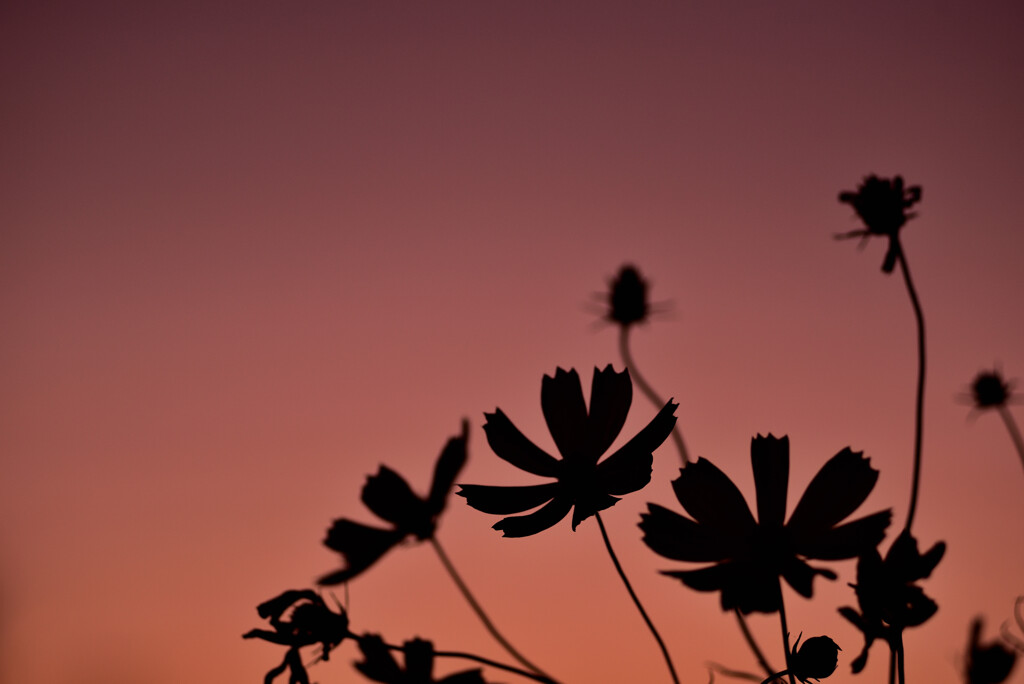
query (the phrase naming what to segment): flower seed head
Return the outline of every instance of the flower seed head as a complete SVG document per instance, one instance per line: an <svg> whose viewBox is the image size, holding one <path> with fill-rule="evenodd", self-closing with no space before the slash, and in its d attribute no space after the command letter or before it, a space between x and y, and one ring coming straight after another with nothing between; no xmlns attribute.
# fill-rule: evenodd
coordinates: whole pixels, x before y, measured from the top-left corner
<svg viewBox="0 0 1024 684"><path fill-rule="evenodd" d="M838 653L841 649L832 639L826 636L818 636L807 639L797 652L792 654L790 663L791 671L795 677L804 682L809 679L821 679L829 677L837 668Z"/></svg>

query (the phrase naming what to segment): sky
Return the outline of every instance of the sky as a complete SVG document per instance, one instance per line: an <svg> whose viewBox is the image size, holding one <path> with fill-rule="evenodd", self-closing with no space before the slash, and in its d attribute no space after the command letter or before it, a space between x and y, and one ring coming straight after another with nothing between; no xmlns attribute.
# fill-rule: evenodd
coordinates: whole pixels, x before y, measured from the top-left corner
<svg viewBox="0 0 1024 684"><path fill-rule="evenodd" d="M978 371L995 368L1024 379L1024 235L1015 198L1024 178L1024 11L1019 2L906 2L261 2L6 2L0 9L0 359L0 680L42 684L255 683L284 656L278 646L239 638L260 623L254 606L286 589L307 587L341 560L320 543L334 518L375 522L358 498L365 478L387 463L424 494L441 445L469 419L469 459L460 483L526 484L530 478L493 455L482 432L483 414L499 407L541 448L554 449L540 410L540 380L558 368L621 367L615 328L601 323L599 295L622 264L635 263L666 310L631 335L637 366L661 394L678 402L678 423L693 455L711 459L754 501L748 448L755 434L790 435L790 509L821 464L846 446L865 453L882 474L860 513L894 510L887 545L907 514L913 446L916 331L903 281L880 271L885 244L833 240L860 223L836 197L873 173L923 186L918 215L903 229L903 244L925 315L928 353L921 495L913 531L925 546L945 540L948 554L923 588L941 607L929 623L906 634L908 682L958 682L971 618L985 616L985 639L994 638L1024 588L1024 471L1001 421L958 400ZM489 527L497 520L452 497L437 536L498 626L519 649L563 682L669 682L663 661L614 571L592 519L572 532L568 520L534 537L507 540ZM716 594L695 593L657 571L682 568L644 547L636 523L650 501L679 511L670 486L680 462L668 444L655 453L653 481L603 514L612 540L686 682L707 682L707 661L756 672L756 663ZM474 618L428 544L409 543L347 586L352 628L510 661ZM877 644L861 677L849 674L862 638L835 610L853 603L854 562L843 561L836 582L816 580L814 600L785 594L791 631L832 636L843 649L833 682L885 681L888 654ZM320 683L357 681L355 644L347 643L310 673ZM749 624L772 662L782 662L777 617L754 615ZM621 442L657 410L637 392ZM438 674L468 667L460 661L437 662Z"/></svg>

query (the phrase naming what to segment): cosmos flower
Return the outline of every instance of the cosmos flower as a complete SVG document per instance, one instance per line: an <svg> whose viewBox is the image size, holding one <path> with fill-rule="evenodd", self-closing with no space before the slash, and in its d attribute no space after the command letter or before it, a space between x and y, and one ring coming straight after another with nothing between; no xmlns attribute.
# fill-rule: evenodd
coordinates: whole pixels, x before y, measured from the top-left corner
<svg viewBox="0 0 1024 684"><path fill-rule="evenodd" d="M875 639L882 639L893 645L904 628L919 626L934 615L938 607L915 583L928 577L943 557L945 550L944 542L935 543L924 555L919 552L917 540L905 529L893 543L883 560L876 548L867 549L857 561L857 582L853 586L858 599L860 613L850 607L839 608L839 612L865 635L865 644L861 654L851 663L854 674L860 672L866 664L869 650Z"/></svg>
<svg viewBox="0 0 1024 684"><path fill-rule="evenodd" d="M799 635L790 658L790 670L797 679L806 684L809 679L819 680L829 677L836 670L838 659L838 653L841 649L832 639L826 636L818 636L807 639L802 646L799 646L800 638Z"/></svg>
<svg viewBox="0 0 1024 684"><path fill-rule="evenodd" d="M359 638L359 647L363 655L363 661L354 663L355 668L370 680L387 684L486 684L480 669L465 670L436 680L433 676L434 649L431 642L419 639L408 641L403 645L404 668L398 665L387 646L378 635L366 635Z"/></svg>
<svg viewBox="0 0 1024 684"><path fill-rule="evenodd" d="M492 526L508 537L529 536L553 526L573 510L572 525L573 531L585 519L615 504L622 495L641 489L650 481L654 451L669 435L676 420L673 414L678 405L669 400L652 421L628 442L603 461L597 462L618 436L625 422L632 398L632 385L627 369L617 374L610 364L603 370L594 369L589 412L584 399L580 378L574 368L567 372L558 367L554 376L545 376L542 382L541 397L542 411L561 458L557 459L536 446L519 431L499 408L486 416L485 432L490 446L499 457L528 472L555 480L548 483L529 486L460 485L458 494L466 498L470 506L485 513L501 515L520 513L540 506L539 510L525 515L507 517Z"/></svg>
<svg viewBox="0 0 1024 684"><path fill-rule="evenodd" d="M1000 684L1008 678L1015 664L1017 654L1012 650L997 641L983 644L979 640L982 627L982 618L975 618L971 626L965 670L966 684Z"/></svg>
<svg viewBox="0 0 1024 684"><path fill-rule="evenodd" d="M897 176L890 180L868 175L856 192L846 191L840 193L838 201L851 205L865 225L863 229L854 230L837 236L842 239L854 237L865 239L873 235L889 237L889 246L881 269L887 274L893 271L899 251L898 232L908 220L915 217L917 213L908 213L908 209L921 200L921 186L904 187L902 176Z"/></svg>
<svg viewBox="0 0 1024 684"><path fill-rule="evenodd" d="M325 546L342 554L346 562L345 567L319 578L320 585L335 585L349 580L367 569L387 552L410 535L422 542L433 537L439 516L443 512L448 494L466 459L468 425L464 420L461 435L448 440L436 463L429 495L423 498L414 493L404 479L394 471L382 465L376 475L368 477L361 494L362 501L374 514L391 524L391 528L379 528L344 519L335 519L324 541Z"/></svg>
<svg viewBox="0 0 1024 684"><path fill-rule="evenodd" d="M751 442L751 459L755 484L758 518L754 518L741 492L720 469L704 458L682 469L678 478L672 484L677 498L690 517L683 516L656 504L649 504L640 524L646 544L659 555L678 561L715 563L702 569L664 572L697 591L720 591L723 611L738 608L742 613L778 611L780 604L779 576L801 595L811 598L814 575L837 578L831 570L811 567L804 559L835 560L854 558L879 543L891 519L891 511L883 511L843 524L839 524L861 505L875 485L879 473L862 454L846 448L826 462L813 479L785 523L789 468L789 437L757 436Z"/></svg>
<svg viewBox="0 0 1024 684"><path fill-rule="evenodd" d="M319 643L322 650L317 660L327 661L331 650L339 645L350 633L348 629L349 622L345 612L339 605L339 612L330 611L320 595L311 590L289 590L257 606L259 617L269 620L273 630L253 629L242 636L246 639L255 638L290 647L281 665L268 671L264 681L269 684L279 675L290 669L289 684L309 684L309 679L300 652L300 648ZM286 619L285 614L290 608L292 613Z"/></svg>
<svg viewBox="0 0 1024 684"><path fill-rule="evenodd" d="M643 322L647 317L649 312L649 304L647 298L648 283L640 274L636 267L627 264L622 266L616 277L612 280L608 294L608 309L606 317L610 321L624 327L637 323Z"/></svg>
<svg viewBox="0 0 1024 684"><path fill-rule="evenodd" d="M981 371L975 377L970 386L969 398L976 409L983 410L1002 407L1014 400L1013 390L1015 383L1011 381L1005 381L999 369L994 369L990 371Z"/></svg>

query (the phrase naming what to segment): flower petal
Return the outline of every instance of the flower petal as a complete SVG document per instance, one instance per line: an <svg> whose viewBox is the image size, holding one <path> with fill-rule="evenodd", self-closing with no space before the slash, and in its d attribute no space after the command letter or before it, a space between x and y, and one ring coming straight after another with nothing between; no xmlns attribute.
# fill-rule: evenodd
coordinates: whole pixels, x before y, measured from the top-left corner
<svg viewBox="0 0 1024 684"><path fill-rule="evenodd" d="M691 463L681 470L680 475L672 484L674 492L686 511L697 522L707 526L712 534L742 539L747 537L757 526L742 494L726 475L709 461L701 456L696 463Z"/></svg>
<svg viewBox="0 0 1024 684"><path fill-rule="evenodd" d="M461 434L448 440L439 457L435 466L430 492L428 498L428 504L431 512L435 517L443 511L447 497L459 473L465 465L467 457L468 422L463 419Z"/></svg>
<svg viewBox="0 0 1024 684"><path fill-rule="evenodd" d="M674 560L694 562L715 562L724 560L732 554L730 540L711 532L708 528L657 504L649 504L647 513L642 514L639 526L644 533L643 540L655 553Z"/></svg>
<svg viewBox="0 0 1024 684"><path fill-rule="evenodd" d="M523 516L507 517L495 524L493 528L502 531L504 537L523 537L532 535L549 528L556 524L566 516L573 505L572 500L560 496L553 499L537 511Z"/></svg>
<svg viewBox="0 0 1024 684"><path fill-rule="evenodd" d="M404 678L402 671L379 635L367 634L358 639L358 645L363 655L363 661L353 663L356 669L369 679L378 682L397 682Z"/></svg>
<svg viewBox="0 0 1024 684"><path fill-rule="evenodd" d="M361 524L345 519L336 519L329 530L323 544L329 548L343 555L347 567L322 577L317 582L322 585L334 585L350 580L368 568L406 536L405 531L382 529Z"/></svg>
<svg viewBox="0 0 1024 684"><path fill-rule="evenodd" d="M839 560L855 558L868 549L876 547L884 538L886 529L891 522L892 514L891 509L864 517L843 525L819 532L806 538L793 536L793 547L796 553L806 557L821 560Z"/></svg>
<svg viewBox="0 0 1024 684"><path fill-rule="evenodd" d="M789 443L788 436L777 438L770 434L766 438L758 434L751 442L751 462L754 476L759 524L764 525L781 527L785 521L789 468Z"/></svg>
<svg viewBox="0 0 1024 684"><path fill-rule="evenodd" d="M362 502L377 516L406 530L415 525L418 519L431 517L425 506L425 502L415 495L405 480L397 473L386 466L381 465L376 475L368 477L361 493Z"/></svg>
<svg viewBox="0 0 1024 684"><path fill-rule="evenodd" d="M588 424L587 412L580 379L575 369L567 371L557 367L554 377L545 375L542 381L541 397L542 411L551 434L561 455L566 459L580 459L586 456Z"/></svg>
<svg viewBox="0 0 1024 684"><path fill-rule="evenodd" d="M588 452L595 459L599 457L612 445L625 423L632 397L632 385L628 370L616 373L610 363L604 370L595 369L593 374L587 430Z"/></svg>
<svg viewBox="0 0 1024 684"><path fill-rule="evenodd" d="M489 444L496 455L518 468L537 475L549 477L557 477L559 468L559 461L535 445L518 430L499 408L490 414L485 413L486 420L484 430Z"/></svg>
<svg viewBox="0 0 1024 684"><path fill-rule="evenodd" d="M929 577L931 573L943 556L945 551L945 542L938 542L923 555L919 553L917 540L909 533L905 529L895 540L886 555L885 566L899 582L909 583Z"/></svg>
<svg viewBox="0 0 1024 684"><path fill-rule="evenodd" d="M728 611L738 608L742 613L761 612L774 612L778 610L778 588L777 579L774 575L760 571L753 564L743 561L728 561L706 568L690 571L671 571L662 573L679 579L689 587L698 591L721 591L720 603L723 610Z"/></svg>
<svg viewBox="0 0 1024 684"><path fill-rule="evenodd" d="M810 598L813 593L813 579L817 574L832 580L836 579L837 575L829 570L812 567L798 558L791 556L784 563L781 574L792 588L806 598Z"/></svg>
<svg viewBox="0 0 1024 684"><path fill-rule="evenodd" d="M591 516L614 505L620 499L602 492L594 492L584 491L579 494L574 503L572 526L573 532L582 521Z"/></svg>
<svg viewBox="0 0 1024 684"><path fill-rule="evenodd" d="M466 498L469 506L485 513L504 515L526 511L537 507L553 498L561 488L558 482L529 486L498 486L476 485L459 485L458 495Z"/></svg>
<svg viewBox="0 0 1024 684"><path fill-rule="evenodd" d="M428 682L432 681L434 654L433 643L422 639L416 638L403 644L405 676L402 680Z"/></svg>
<svg viewBox="0 0 1024 684"><path fill-rule="evenodd" d="M819 533L832 527L848 516L862 504L874 487L879 473L870 466L870 460L863 457L863 452L853 452L847 447L830 459L819 471L811 481L792 514L787 525L795 539L809 540Z"/></svg>
<svg viewBox="0 0 1024 684"><path fill-rule="evenodd" d="M661 446L671 433L676 421L674 412L678 405L669 400L650 423L628 442L597 466L599 479L607 492L614 495L623 495L640 489L647 485L650 481L654 450Z"/></svg>

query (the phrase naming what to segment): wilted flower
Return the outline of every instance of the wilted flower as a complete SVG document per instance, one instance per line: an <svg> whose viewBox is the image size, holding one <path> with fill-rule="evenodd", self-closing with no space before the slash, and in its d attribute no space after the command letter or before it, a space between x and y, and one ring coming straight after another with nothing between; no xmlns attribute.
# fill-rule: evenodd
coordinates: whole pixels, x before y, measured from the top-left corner
<svg viewBox="0 0 1024 684"><path fill-rule="evenodd" d="M259 617L269 620L274 631L253 629L242 636L246 639L255 638L290 647L281 665L268 671L264 682L268 684L285 671L290 669L290 684L310 684L300 652L300 648L319 643L322 649L318 659L327 661L331 650L339 645L345 637L351 636L348 630L348 619L344 610L339 606L339 612L332 611L318 594L311 590L289 590L257 606ZM292 613L286 619L285 614L290 608Z"/></svg>
<svg viewBox="0 0 1024 684"><path fill-rule="evenodd" d="M348 581L368 568L388 551L410 535L422 542L433 537L438 518L444 509L448 494L455 480L465 463L468 426L464 420L461 435L448 440L437 461L429 494L425 500L414 493L404 479L394 471L382 465L376 475L368 477L361 494L362 502L377 516L390 523L393 527L384 529L361 524L347 519L336 519L323 542L327 547L342 554L347 565L342 569L321 577L318 582L323 585L333 585Z"/></svg>
<svg viewBox="0 0 1024 684"><path fill-rule="evenodd" d="M557 459L536 446L519 431L499 408L486 416L485 432L490 446L499 457L526 471L556 481L532 486L511 486L461 485L457 494L465 497L469 505L485 513L504 515L519 513L541 506L538 510L526 515L505 517L493 526L508 537L528 536L553 526L573 510L573 530L585 519L615 504L620 496L643 488L650 480L654 450L668 437L676 420L674 414L677 405L670 400L649 424L628 442L601 463L597 462L618 436L625 422L632 398L632 386L628 370L616 374L610 364L603 370L594 369L589 411L584 399L580 379L574 368L567 372L558 367L554 377L544 376L541 392L542 412L562 459Z"/></svg>
<svg viewBox="0 0 1024 684"><path fill-rule="evenodd" d="M1016 661L1017 654L1012 650L997 641L982 645L979 640L982 627L982 618L977 618L972 622L970 634L965 672L967 684L1000 684L1007 679Z"/></svg>
<svg viewBox="0 0 1024 684"><path fill-rule="evenodd" d="M799 680L806 683L808 679L820 680L829 677L836 669L838 660L838 653L841 649L832 639L826 636L818 636L807 639L799 648L800 636L793 648L793 652L790 658L790 671Z"/></svg>
<svg viewBox="0 0 1024 684"><path fill-rule="evenodd" d="M943 557L946 545L940 541L923 554L919 553L917 540L905 529L893 543L883 560L876 548L867 549L859 558L857 566L857 583L853 584L860 608L860 613L850 607L839 608L839 612L865 635L865 645L861 653L851 664L854 673L860 672L866 664L869 649L875 639L882 639L892 644L905 628L921 625L935 614L938 606L914 583L928 577Z"/></svg>
<svg viewBox="0 0 1024 684"><path fill-rule="evenodd" d="M434 652L432 642L416 638L403 644L404 668L398 665L387 646L378 635L366 635L359 638L359 647L363 655L363 661L354 664L357 670L372 681L388 684L486 684L480 669L466 670L437 679L433 678L433 668Z"/></svg>
<svg viewBox="0 0 1024 684"><path fill-rule="evenodd" d="M872 235L889 237L889 247L881 269L888 274L893 271L899 251L898 232L908 220L916 216L916 213L908 213L908 209L921 200L921 186L904 187L902 177L898 176L890 180L868 175L856 192L846 191L840 193L839 202L850 204L864 223L865 228L852 231L836 236L840 238L860 237L866 239Z"/></svg>
<svg viewBox="0 0 1024 684"><path fill-rule="evenodd" d="M879 473L861 453L845 448L820 468L785 524L789 466L789 437L778 439L771 435L753 438L751 448L758 516L756 522L741 492L724 473L704 457L684 468L672 485L677 498L692 519L651 503L640 524L646 544L657 553L673 560L716 563L706 568L686 571L663 571L699 591L720 591L723 611L737 608L744 613L778 611L781 598L778 579L781 575L799 594L810 598L815 574L835 579L833 571L809 566L804 559L835 560L853 558L879 543L891 518L891 511L883 511L839 525L863 503L875 485Z"/></svg>

